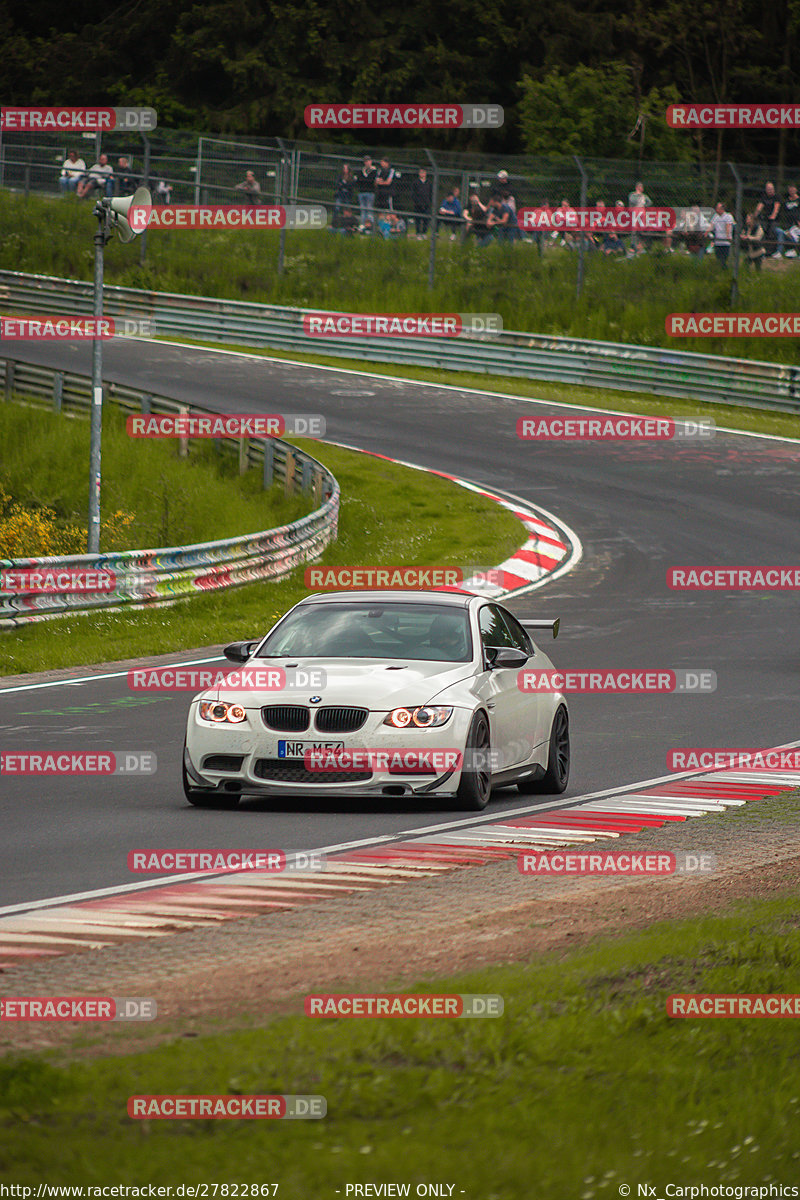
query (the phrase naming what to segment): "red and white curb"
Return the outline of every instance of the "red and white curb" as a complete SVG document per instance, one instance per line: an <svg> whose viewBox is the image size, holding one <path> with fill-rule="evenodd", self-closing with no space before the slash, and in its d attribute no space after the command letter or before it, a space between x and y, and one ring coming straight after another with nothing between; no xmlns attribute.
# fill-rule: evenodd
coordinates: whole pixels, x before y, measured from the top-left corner
<svg viewBox="0 0 800 1200"><path fill-rule="evenodd" d="M386 837L336 853L333 847L317 851L328 854L326 871L270 875L248 872L213 876L171 877L164 883L150 881L103 891L0 909L0 971L27 962L171 935L179 931L213 925L251 915L264 915L459 869L516 857L521 851L544 850L620 837L648 829L663 828L800 787L800 773L717 771L653 780L565 801L523 808L502 815L467 818L437 825L395 842Z"/></svg>
<svg viewBox="0 0 800 1200"><path fill-rule="evenodd" d="M489 580L477 577L464 580L461 588L492 598L531 590L573 569L583 557L583 548L577 534L552 514L539 506L517 499L510 500L479 485L457 476L344 443L330 442L341 448L351 450L443 478L503 506L522 523L529 536L525 543L509 558L488 570Z"/></svg>

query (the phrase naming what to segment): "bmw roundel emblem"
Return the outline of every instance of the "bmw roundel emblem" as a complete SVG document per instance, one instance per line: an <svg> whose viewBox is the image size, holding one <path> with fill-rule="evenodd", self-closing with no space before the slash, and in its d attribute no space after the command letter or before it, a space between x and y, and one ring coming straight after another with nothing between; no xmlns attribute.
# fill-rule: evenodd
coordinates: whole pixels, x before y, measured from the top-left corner
<svg viewBox="0 0 800 1200"><path fill-rule="evenodd" d="M310 696L310 703L317 704L321 702L322 698L321 696Z"/></svg>

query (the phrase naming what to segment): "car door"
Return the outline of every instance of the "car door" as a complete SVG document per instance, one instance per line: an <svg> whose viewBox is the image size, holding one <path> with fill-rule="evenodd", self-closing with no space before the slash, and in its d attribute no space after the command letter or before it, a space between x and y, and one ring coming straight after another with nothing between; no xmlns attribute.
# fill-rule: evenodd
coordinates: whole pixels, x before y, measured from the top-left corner
<svg viewBox="0 0 800 1200"><path fill-rule="evenodd" d="M521 691L517 683L519 668L490 668L492 651L504 647L523 649L528 654L532 648L523 629L519 628L527 644L520 644L518 634L513 633L506 620L502 609L497 604L487 603L479 609L478 620L484 660L484 671L477 689L489 712L492 737L492 748L496 753L496 770L501 770L526 761L531 757L536 742L537 724L531 704L533 697Z"/></svg>

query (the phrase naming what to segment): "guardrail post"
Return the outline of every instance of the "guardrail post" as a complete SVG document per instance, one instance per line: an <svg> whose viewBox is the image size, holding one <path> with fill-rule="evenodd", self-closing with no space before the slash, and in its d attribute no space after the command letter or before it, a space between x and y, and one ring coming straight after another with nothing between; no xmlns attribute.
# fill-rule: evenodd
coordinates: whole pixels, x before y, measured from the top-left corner
<svg viewBox="0 0 800 1200"><path fill-rule="evenodd" d="M738 171L732 162L728 162L728 166L734 178L736 184L735 225L733 234L731 270L732 270L730 301L731 306L735 305L739 295L738 281L739 277L740 255L740 239L743 226L743 183Z"/></svg>
<svg viewBox="0 0 800 1200"><path fill-rule="evenodd" d="M273 439L266 439L264 442L264 454L263 463L262 486L265 491L272 486L274 478L274 457L275 453Z"/></svg>
<svg viewBox="0 0 800 1200"><path fill-rule="evenodd" d="M150 415L152 408L152 395L146 393L141 395L141 413L144 415Z"/></svg>
<svg viewBox="0 0 800 1200"><path fill-rule="evenodd" d="M55 372L53 380L53 412L59 412L62 410L63 400L63 389L64 375L60 372Z"/></svg>
<svg viewBox="0 0 800 1200"><path fill-rule="evenodd" d="M318 468L314 468L313 472L312 481L313 496L315 507L319 507L322 503L323 477L322 473Z"/></svg>
<svg viewBox="0 0 800 1200"><path fill-rule="evenodd" d="M6 402L10 401L14 390L15 370L15 361L7 359L5 369L5 379L4 398Z"/></svg>
<svg viewBox="0 0 800 1200"><path fill-rule="evenodd" d="M289 448L286 453L284 487L284 491L287 496L292 494L294 490L295 469L296 465L295 453L293 449Z"/></svg>
<svg viewBox="0 0 800 1200"><path fill-rule="evenodd" d="M239 439L238 469L240 475L244 475L248 468L248 459L249 439L244 437Z"/></svg>
<svg viewBox="0 0 800 1200"><path fill-rule="evenodd" d="M188 436L179 436L179 445L178 456L181 458L187 458L189 454L189 440ZM179 406L179 416L188 415L190 410L187 406Z"/></svg>
<svg viewBox="0 0 800 1200"><path fill-rule="evenodd" d="M304 494L309 492L311 484L311 464L309 460L303 457L302 464L302 475L301 490Z"/></svg>

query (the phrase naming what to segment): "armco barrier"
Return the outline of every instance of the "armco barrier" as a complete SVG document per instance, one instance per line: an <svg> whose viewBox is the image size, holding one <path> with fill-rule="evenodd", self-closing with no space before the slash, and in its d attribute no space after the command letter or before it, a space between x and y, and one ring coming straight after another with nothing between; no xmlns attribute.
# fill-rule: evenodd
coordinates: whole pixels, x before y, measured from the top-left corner
<svg viewBox="0 0 800 1200"><path fill-rule="evenodd" d="M266 347L375 361L402 363L547 380L583 386L646 392L658 395L800 413L800 366L655 348L515 332L456 338L313 338L303 332L301 309L105 286L104 302L107 315L147 318L154 322L158 336L186 337L225 344ZM0 310L9 313L90 314L93 308L91 283L0 270Z"/></svg>
<svg viewBox="0 0 800 1200"><path fill-rule="evenodd" d="M0 560L0 570L51 572L100 572L114 583L110 590L72 593L31 590L3 590L0 579L0 628L12 628L39 619L103 610L164 605L209 590L282 577L299 564L317 559L337 534L340 488L334 476L312 456L278 439L248 440L218 439L221 449L232 448L239 455L240 471L261 460L265 487L282 480L286 493L311 492L319 506L309 515L279 528L191 546L117 552L95 555ZM89 379L5 359L3 365L6 400L16 393L52 400L56 409L89 409L91 390ZM207 413L202 409L111 385L105 398L130 411Z"/></svg>

